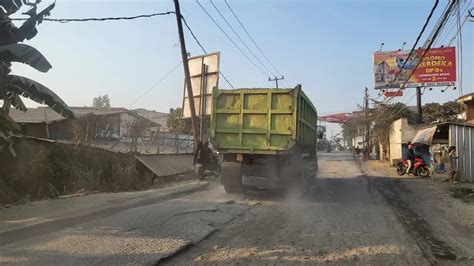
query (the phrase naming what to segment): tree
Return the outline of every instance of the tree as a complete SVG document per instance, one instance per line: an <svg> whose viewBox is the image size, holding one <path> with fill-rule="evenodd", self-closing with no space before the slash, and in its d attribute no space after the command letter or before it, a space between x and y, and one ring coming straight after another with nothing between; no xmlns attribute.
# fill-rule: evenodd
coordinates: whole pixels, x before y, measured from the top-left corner
<svg viewBox="0 0 474 266"><path fill-rule="evenodd" d="M178 107L176 108L170 108L169 113L167 120L167 127L172 131L177 133L181 133L182 132L184 128L184 124L182 118L181 120L182 112L182 108Z"/></svg>
<svg viewBox="0 0 474 266"><path fill-rule="evenodd" d="M343 136L346 142L350 143L353 137L357 136L361 131L362 133L368 123L370 126L371 145L378 144L382 145L384 151L388 151L389 138L390 134L390 127L393 122L401 118L407 118L409 123L415 123L416 119L416 113L407 108L403 103L397 103L395 104L377 104L374 108L370 109L367 118L366 118L364 114L357 116L342 125L343 131Z"/></svg>
<svg viewBox="0 0 474 266"><path fill-rule="evenodd" d="M18 0L2 0L0 3L0 98L3 102L3 106L0 110L0 147L5 146L7 142L11 144L8 139L11 134L19 130L19 126L8 116L11 106L25 112L27 109L20 96L28 98L39 103L45 104L58 113L67 118L72 118L74 115L71 109L67 106L63 100L47 87L33 80L20 76L11 74L11 62L17 62L27 64L41 72L47 72L51 69L51 65L43 55L36 49L28 45L19 43L33 38L37 33L36 26L41 23L44 17L49 15L55 4L53 3L44 10L39 13L36 12L36 6L39 1L32 1L24 2L32 8L26 12L30 17L18 28L13 24L9 16L18 11L22 5L22 1Z"/></svg>
<svg viewBox="0 0 474 266"><path fill-rule="evenodd" d="M110 108L110 100L107 94L103 95L104 96L99 95L98 97L94 97L93 100L92 107L99 108Z"/></svg>
<svg viewBox="0 0 474 266"><path fill-rule="evenodd" d="M434 123L451 122L459 122L460 120L458 116L462 113L463 109L461 103L450 101L443 104L435 103L429 103L424 105L422 109L423 111L423 121L430 124Z"/></svg>

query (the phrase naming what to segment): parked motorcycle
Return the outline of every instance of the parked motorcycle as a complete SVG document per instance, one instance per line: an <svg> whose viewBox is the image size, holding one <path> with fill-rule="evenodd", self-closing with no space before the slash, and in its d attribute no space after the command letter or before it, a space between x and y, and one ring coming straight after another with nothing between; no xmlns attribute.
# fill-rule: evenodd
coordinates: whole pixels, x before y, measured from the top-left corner
<svg viewBox="0 0 474 266"><path fill-rule="evenodd" d="M210 154L209 162L205 164L200 163L200 162L196 163L195 168L197 174L200 180L202 180L207 176L211 176L218 177L220 176L222 172L222 168L218 158L218 152Z"/></svg>
<svg viewBox="0 0 474 266"><path fill-rule="evenodd" d="M416 155L415 159L409 172L412 173L417 176L423 177L427 177L430 175L429 168L425 161L420 156ZM397 173L399 176L403 176L407 171L408 164L407 160L400 159L396 167L397 169Z"/></svg>

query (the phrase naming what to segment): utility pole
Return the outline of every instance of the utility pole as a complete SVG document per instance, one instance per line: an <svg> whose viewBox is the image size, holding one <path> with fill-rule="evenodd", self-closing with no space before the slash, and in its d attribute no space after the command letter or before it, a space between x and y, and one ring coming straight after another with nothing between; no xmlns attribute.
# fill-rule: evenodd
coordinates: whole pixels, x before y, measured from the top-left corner
<svg viewBox="0 0 474 266"><path fill-rule="evenodd" d="M278 90L278 82L279 80L283 80L284 78L284 76L280 77L282 78L277 78L276 75L274 79L268 78L268 81L271 81L269 82L274 81L276 82L276 87Z"/></svg>
<svg viewBox="0 0 474 266"><path fill-rule="evenodd" d="M369 88L365 87L364 105L365 113L365 151L364 158L367 159L368 159L369 150L370 132L370 125L368 120L369 104L368 93L368 89Z"/></svg>
<svg viewBox="0 0 474 266"><path fill-rule="evenodd" d="M421 91L421 87L419 86L417 87L416 87L417 105L417 112L418 116L417 121L419 124L422 124L422 110L421 95L422 95Z"/></svg>
<svg viewBox="0 0 474 266"><path fill-rule="evenodd" d="M186 84L189 105L191 116L193 133L194 141L194 149L196 149L198 142L200 138L198 132L195 107L194 103L194 99L191 81L188 63L187 53L185 45L184 35L183 31L181 14L178 0L174 0L176 18L177 20L178 31L180 42L181 52Z"/></svg>

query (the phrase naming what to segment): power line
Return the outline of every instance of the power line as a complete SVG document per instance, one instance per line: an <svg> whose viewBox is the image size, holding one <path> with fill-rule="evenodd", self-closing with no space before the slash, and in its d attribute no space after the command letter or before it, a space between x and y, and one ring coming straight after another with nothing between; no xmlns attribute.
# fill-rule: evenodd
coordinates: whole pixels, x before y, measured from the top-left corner
<svg viewBox="0 0 474 266"><path fill-rule="evenodd" d="M231 12L242 28L252 42L258 50L260 53L274 70L280 75L278 76L283 76L280 72L272 63L264 53L260 47L248 31L236 14L227 1L228 0L225 0L225 3ZM284 81L289 87L291 87L285 79Z"/></svg>
<svg viewBox="0 0 474 266"><path fill-rule="evenodd" d="M265 76L268 78L270 76L262 70L238 45L235 42L222 28L217 22L208 12L202 5L199 1L200 0L196 0L196 2L211 20L220 30L242 54L246 57L249 62Z"/></svg>
<svg viewBox="0 0 474 266"><path fill-rule="evenodd" d="M235 30L225 17L213 2L214 1L210 0L210 2L211 4L218 13L220 16L231 30L244 46L253 56L268 72L274 76L277 76L261 61L249 47Z"/></svg>
<svg viewBox="0 0 474 266"><path fill-rule="evenodd" d="M468 16L466 16L463 22L454 35L450 40L450 42L448 44L449 47L456 38L458 34L459 35L461 39L461 30L465 23L467 22Z"/></svg>
<svg viewBox="0 0 474 266"><path fill-rule="evenodd" d="M173 11L170 11L166 12L148 14L145 14L133 16L125 17L113 17L91 18L43 18L43 21L48 21L64 23L73 22L78 22L105 21L129 20L133 20L143 18L149 18L153 17L166 15L175 14L175 12ZM17 21L24 21L30 19L28 18L13 18L10 20Z"/></svg>
<svg viewBox="0 0 474 266"><path fill-rule="evenodd" d="M412 47L409 53L407 58L404 62L402 66L394 79L389 85L388 87L391 87L393 84L398 78L403 69L414 51L426 28L430 21L432 16L438 5L439 1L440 0L436 0L436 1L429 14L422 28L422 29L418 35L415 42Z"/></svg>
<svg viewBox="0 0 474 266"><path fill-rule="evenodd" d="M460 90L460 96L463 96L463 68L462 55L463 51L462 42L462 28L467 19L467 16L466 18L462 24L461 23L461 11L460 4L458 5L457 20L457 25L458 29L456 33L451 41L455 38L458 33L459 33L458 44L458 56L459 70L458 74L459 78L458 82L458 86Z"/></svg>
<svg viewBox="0 0 474 266"><path fill-rule="evenodd" d="M435 41L434 45L436 46L438 45L442 45L443 43L449 35L452 30L455 29L456 23L455 13L453 13L448 20L447 24L446 22L446 27L442 29L448 29L448 30L441 33L440 32L440 37L439 39ZM468 1L470 2L466 2L465 6L462 12L460 13L464 14L465 12L466 16L465 21L468 17L469 7L473 0ZM449 46L451 43L451 42L447 45Z"/></svg>
<svg viewBox="0 0 474 266"><path fill-rule="evenodd" d="M169 71L158 81L148 89L141 95L130 104L127 108L128 109L136 103L147 94L162 82L172 73L182 64L182 61L181 61L176 65Z"/></svg>
<svg viewBox="0 0 474 266"><path fill-rule="evenodd" d="M184 17L181 17L186 27L190 33L191 35L198 45L206 55L208 54L206 50L197 38L196 36L188 24ZM219 70L219 74L222 76L229 86L233 89L235 89L235 87L234 87L223 73L223 72Z"/></svg>

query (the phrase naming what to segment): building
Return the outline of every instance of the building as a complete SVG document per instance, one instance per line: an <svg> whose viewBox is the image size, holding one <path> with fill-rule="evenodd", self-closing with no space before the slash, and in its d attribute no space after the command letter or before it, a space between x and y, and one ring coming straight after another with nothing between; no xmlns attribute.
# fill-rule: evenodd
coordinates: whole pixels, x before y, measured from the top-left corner
<svg viewBox="0 0 474 266"><path fill-rule="evenodd" d="M37 108L30 108L25 112L14 109L10 109L10 117L18 123L21 127L21 131L23 135L31 136L48 139L61 140L72 140L80 135L85 136L84 138L90 141L92 139L126 140L134 137L137 125L141 127L140 137L147 137L153 135L152 127L158 127L157 123L152 121L124 108L104 108L82 107L70 107L73 111L75 115L75 119L66 119L48 107L39 107Z"/></svg>
<svg viewBox="0 0 474 266"><path fill-rule="evenodd" d="M462 119L463 119L467 122L465 123L474 124L474 93L470 93L457 99L458 102L462 103L466 106L466 110L462 115Z"/></svg>
<svg viewBox="0 0 474 266"><path fill-rule="evenodd" d="M169 114L167 113L158 112L153 110L149 110L141 108L137 109L135 109L130 111L134 112L139 115L154 122L159 125L160 132L169 132L169 129L167 125L168 119Z"/></svg>
<svg viewBox="0 0 474 266"><path fill-rule="evenodd" d="M449 122L435 125L431 125L419 130L416 134L412 141L416 146L422 148L416 151L428 162L429 161L432 168L432 176L436 179L447 179L449 172L449 167L448 150L449 146L456 146L458 156L459 154L458 165L461 180L467 182L474 182L474 125L470 124L450 123ZM426 157L430 158L427 160Z"/></svg>
<svg viewBox="0 0 474 266"><path fill-rule="evenodd" d="M399 159L404 158L406 154L408 143L412 141L413 137L417 134L417 126L415 125L409 124L407 118L400 118L392 123L390 127L389 138L389 151L387 152L389 155L391 166L397 163Z"/></svg>

